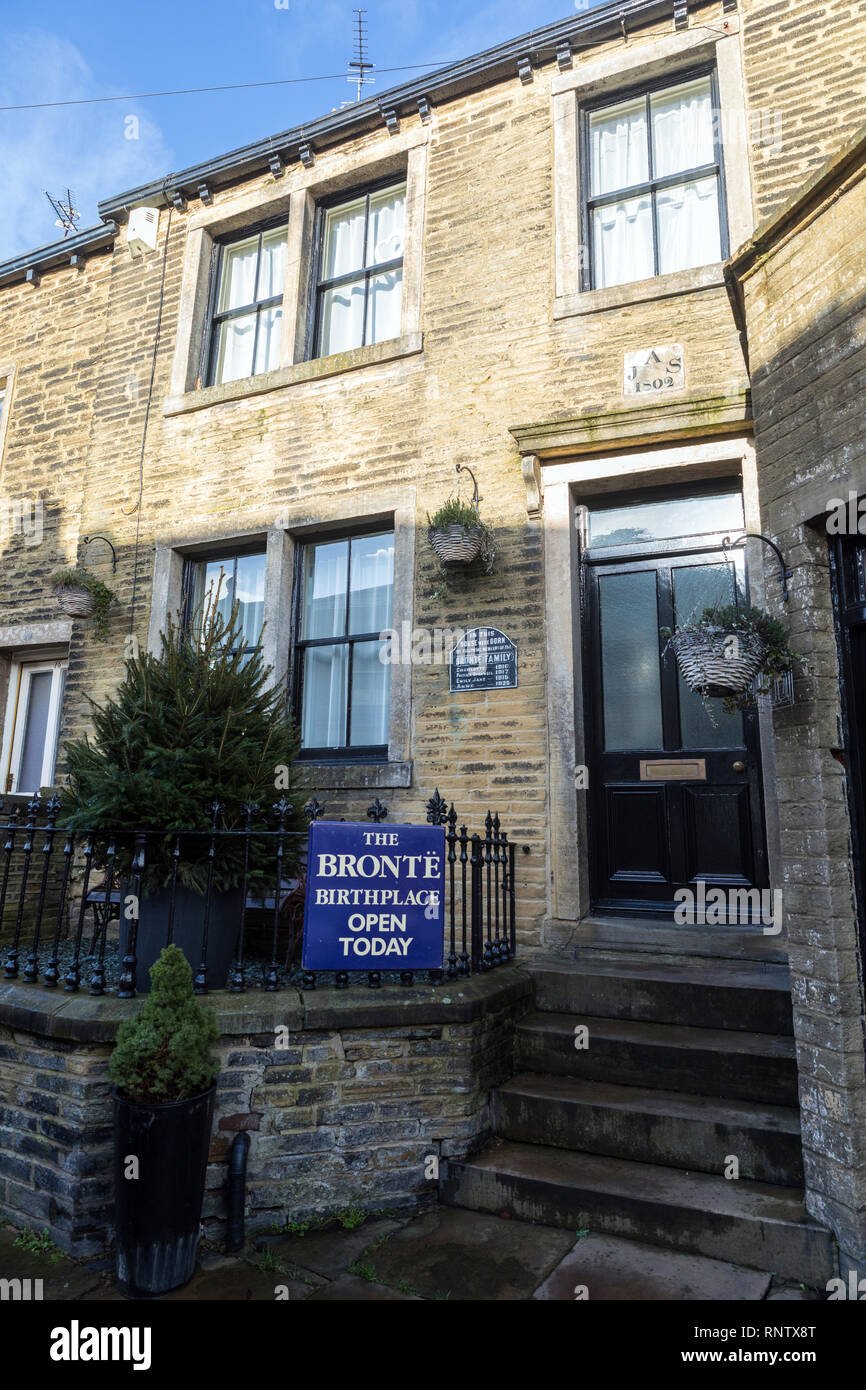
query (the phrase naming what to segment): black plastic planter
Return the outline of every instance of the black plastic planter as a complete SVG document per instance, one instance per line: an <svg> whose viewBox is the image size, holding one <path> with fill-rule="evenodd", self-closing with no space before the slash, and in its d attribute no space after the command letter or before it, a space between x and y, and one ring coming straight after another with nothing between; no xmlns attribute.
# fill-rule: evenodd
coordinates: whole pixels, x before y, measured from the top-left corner
<svg viewBox="0 0 866 1390"><path fill-rule="evenodd" d="M124 1100L115 1092L115 1224L117 1280L121 1291L131 1298L153 1298L181 1287L191 1279L195 1267L216 1086L205 1093L183 1101L161 1104L143 1104ZM126 1177L131 1156L138 1160L138 1178Z"/></svg>
<svg viewBox="0 0 866 1390"><path fill-rule="evenodd" d="M206 981L208 990L225 988L227 976L235 952L244 906L242 888L212 893L208 936ZM144 994L150 991L150 969L168 942L171 890L166 888L155 894L142 897L136 940L136 994ZM195 976L200 968L205 910L205 897L177 883L176 887L172 940L184 953ZM120 954L125 956L131 924L121 916L120 931ZM122 899L132 889L125 883Z"/></svg>

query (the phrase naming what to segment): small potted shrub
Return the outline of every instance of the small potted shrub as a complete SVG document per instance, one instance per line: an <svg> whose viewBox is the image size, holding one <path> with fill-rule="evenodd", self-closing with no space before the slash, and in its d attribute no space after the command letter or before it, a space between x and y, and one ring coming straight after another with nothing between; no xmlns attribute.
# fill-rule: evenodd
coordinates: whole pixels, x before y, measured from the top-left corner
<svg viewBox="0 0 866 1390"><path fill-rule="evenodd" d="M250 802L261 808L249 828L265 828L272 804L281 796L293 805L284 822L286 831L306 831L301 802L281 773L280 792L275 791L275 769L293 767L300 741L281 686L271 686L260 651L246 652L236 604L228 619L219 615L215 596L186 624L169 621L159 656L143 652L127 661L125 677L114 696L92 710L94 734L66 744L69 781L62 793L61 821L67 828L97 832L93 863L103 863L110 837L115 845L114 867L125 903L136 877L134 830L148 831L136 935L136 990L147 991L148 970L167 941L174 886L173 937L196 971L201 963L207 885L211 879L206 989L224 989L243 916L244 838L216 838L212 864L208 835L180 833L244 828L243 806ZM248 893L275 884L274 842L251 837L246 865ZM294 873L297 839L285 842L284 873ZM121 914L120 955L126 955L132 926L125 912ZM215 826L211 808L218 804ZM178 859L173 855L180 834Z"/></svg>
<svg viewBox="0 0 866 1390"><path fill-rule="evenodd" d="M431 517L428 512L428 538L441 563L451 565L466 565L477 559L481 552L484 539L484 528L475 505L457 497L450 497Z"/></svg>
<svg viewBox="0 0 866 1390"><path fill-rule="evenodd" d="M116 1270L120 1290L130 1297L155 1297L187 1284L195 1268L214 1105L217 1062L211 1053L219 1032L213 1011L194 996L190 966L177 946L166 946L151 971L152 988L138 1016L121 1024L108 1068L114 1087L114 1141Z"/></svg>
<svg viewBox="0 0 866 1390"><path fill-rule="evenodd" d="M699 617L678 626L676 630L662 629L662 635L669 639L685 683L704 699L721 698L728 712L750 708L756 693L766 693L772 681L790 670L794 657L788 643L788 633L783 625L759 608L737 608L734 604L715 608L706 608Z"/></svg>
<svg viewBox="0 0 866 1390"><path fill-rule="evenodd" d="M117 595L94 574L84 566L79 565L59 570L54 573L50 581L54 595L62 611L73 617L91 617L95 636L103 642L108 637L108 613Z"/></svg>

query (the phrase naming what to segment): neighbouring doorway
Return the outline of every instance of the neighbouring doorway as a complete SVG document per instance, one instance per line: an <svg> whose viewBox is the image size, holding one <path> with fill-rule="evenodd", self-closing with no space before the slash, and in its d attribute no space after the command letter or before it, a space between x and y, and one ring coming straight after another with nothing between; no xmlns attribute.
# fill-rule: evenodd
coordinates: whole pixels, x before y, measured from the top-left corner
<svg viewBox="0 0 866 1390"><path fill-rule="evenodd" d="M717 699L705 704L686 687L661 629L670 628L711 606L748 602L744 554L721 544L744 534L740 489L718 483L696 488L687 496L667 489L601 501L588 511L581 571L585 685L585 732L589 777L589 840L593 907L596 911L671 919L679 888L763 888L768 884L757 713L727 714Z"/></svg>
<svg viewBox="0 0 866 1390"><path fill-rule="evenodd" d="M844 756L852 836L853 860L861 951L866 949L866 822L866 665L866 536L855 534L834 537L830 544L831 567L839 649L844 740Z"/></svg>

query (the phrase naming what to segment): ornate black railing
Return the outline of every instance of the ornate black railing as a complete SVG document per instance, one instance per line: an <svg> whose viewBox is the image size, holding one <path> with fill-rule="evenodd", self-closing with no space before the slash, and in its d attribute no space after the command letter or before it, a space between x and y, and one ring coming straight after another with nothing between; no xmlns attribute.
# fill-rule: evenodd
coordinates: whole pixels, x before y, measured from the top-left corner
<svg viewBox="0 0 866 1390"><path fill-rule="evenodd" d="M77 993L83 987L96 997L111 991L111 974L118 998L136 995L138 905L153 857L170 855L165 945L171 943L179 915L179 864L191 841L199 841L204 884L199 964L193 975L196 993L208 991L208 956L217 867L225 854L233 855L241 892L237 941L226 985L235 994L256 986L272 991L288 985L310 990L325 979L293 964L301 945L307 832L287 827L294 809L283 797L265 818L252 803L239 808L234 828L224 829L226 808L215 801L209 808L210 825L206 829L162 831L140 829L71 831L58 824L61 802L36 798L0 809L0 949L5 977ZM426 804L426 822L444 827L446 852L443 916L443 969L424 972L432 984L489 970L515 957L515 850L497 815L486 814L483 834L470 832L437 790ZM365 974L368 987L379 988L387 978L408 986L416 982L412 971L337 972L332 982L340 989ZM377 825L387 818L388 809L377 796L366 814ZM314 796L303 808L307 821L323 818L325 808ZM128 902L137 906L130 916L123 951L118 925Z"/></svg>

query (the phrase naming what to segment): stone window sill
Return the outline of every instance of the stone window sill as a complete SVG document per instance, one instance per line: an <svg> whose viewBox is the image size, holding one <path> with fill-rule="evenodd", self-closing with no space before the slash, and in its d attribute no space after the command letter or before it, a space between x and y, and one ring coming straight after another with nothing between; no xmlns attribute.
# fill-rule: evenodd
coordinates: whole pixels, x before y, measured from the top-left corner
<svg viewBox="0 0 866 1390"><path fill-rule="evenodd" d="M554 320L585 315L638 303L656 300L702 290L724 286L723 263L713 263L705 266L606 288L559 296L554 299L553 316Z"/></svg>
<svg viewBox="0 0 866 1390"><path fill-rule="evenodd" d="M324 379L367 366L384 363L418 354L423 350L423 333L415 332L397 338L345 352L297 363L249 378L170 397L163 404L163 415L171 416L205 408L225 402L238 400L283 388Z"/></svg>
<svg viewBox="0 0 866 1390"><path fill-rule="evenodd" d="M349 790L359 790L410 787L412 772L412 760L357 763L343 763L302 759L294 765L300 775L307 774L313 791L334 789Z"/></svg>

